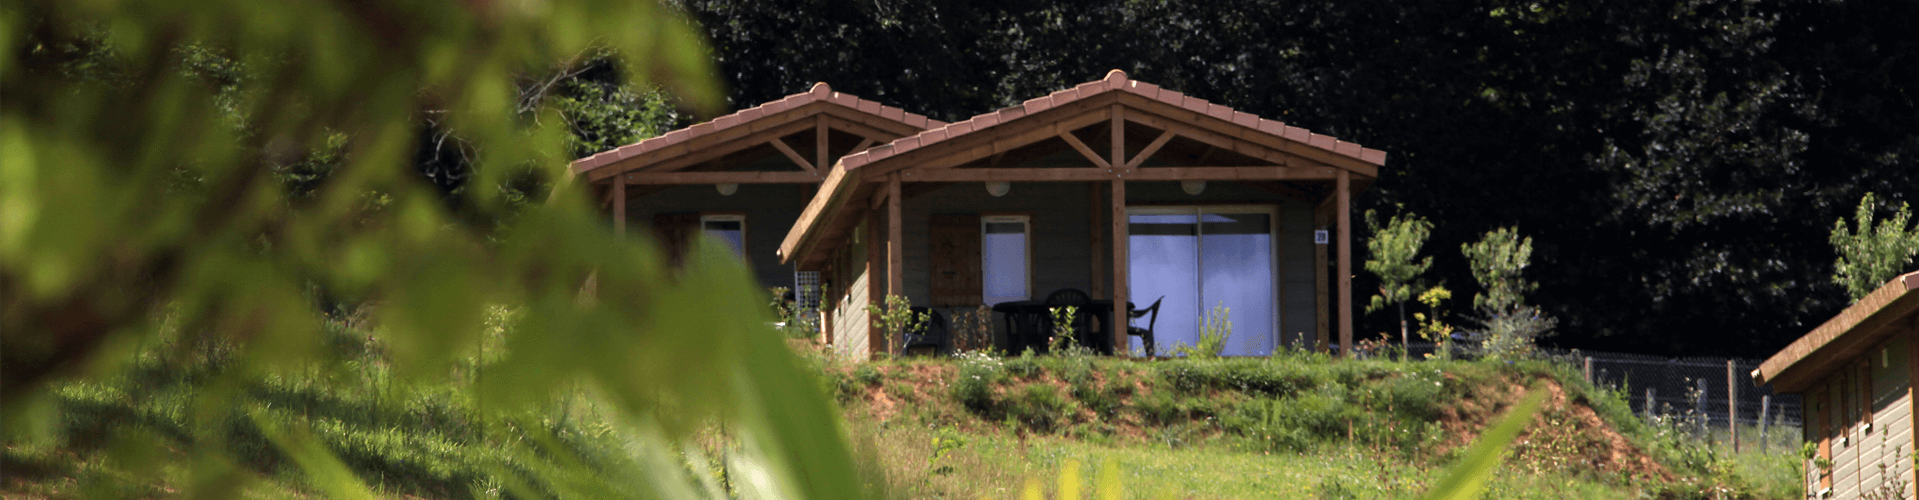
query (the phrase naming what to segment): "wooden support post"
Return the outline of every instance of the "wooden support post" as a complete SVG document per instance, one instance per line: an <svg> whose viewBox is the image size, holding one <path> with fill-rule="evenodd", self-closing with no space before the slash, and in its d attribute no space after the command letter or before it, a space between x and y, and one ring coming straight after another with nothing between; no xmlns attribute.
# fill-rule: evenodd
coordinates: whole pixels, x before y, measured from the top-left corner
<svg viewBox="0 0 1919 500"><path fill-rule="evenodd" d="M626 233L626 189L625 174L613 178L612 199L615 231L617 236L624 237Z"/></svg>
<svg viewBox="0 0 1919 500"><path fill-rule="evenodd" d="M1728 401L1729 437L1734 454L1738 452L1740 443L1737 419L1738 415L1737 404L1738 397L1737 374L1734 360L1728 359L1726 363L1726 379L1728 390L1727 397Z"/></svg>
<svg viewBox="0 0 1919 500"><path fill-rule="evenodd" d="M1582 360L1582 371L1583 377L1589 386L1594 384L1594 381L1592 373L1592 356L1584 356Z"/></svg>
<svg viewBox="0 0 1919 500"><path fill-rule="evenodd" d="M1127 305L1129 291L1128 272L1128 235L1127 218L1125 212L1126 189L1124 178L1116 178L1111 182L1110 207L1109 219L1111 228L1113 253L1112 266L1112 296L1111 321L1114 326L1111 330L1114 337L1114 352L1116 356L1121 355L1129 344L1126 329L1129 311Z"/></svg>
<svg viewBox="0 0 1919 500"><path fill-rule="evenodd" d="M1315 243L1314 271L1315 283L1315 326L1313 351L1321 353L1329 353L1331 341L1330 298L1331 273L1329 273L1329 243ZM1331 196L1325 202L1315 207L1315 231L1326 230L1330 225L1330 208Z"/></svg>
<svg viewBox="0 0 1919 500"><path fill-rule="evenodd" d="M886 207L887 227L887 294L906 296L903 284L903 252L900 175L895 173L889 175L886 183L887 197Z"/></svg>
<svg viewBox="0 0 1919 500"><path fill-rule="evenodd" d="M1337 173L1336 182L1336 209L1338 255L1337 256L1337 289L1339 342L1341 346L1339 355L1343 358L1352 358L1353 343L1352 284L1352 237L1350 215L1350 172L1341 168Z"/></svg>
<svg viewBox="0 0 1919 500"><path fill-rule="evenodd" d="M829 162L828 143L828 128L825 115L820 115L816 117L816 160L814 164L816 173L822 176L826 175L831 165Z"/></svg>
<svg viewBox="0 0 1919 500"><path fill-rule="evenodd" d="M1091 295L1096 299L1106 299L1106 275L1104 253L1105 232L1101 215L1104 207L1100 182L1088 183L1089 211L1089 251L1091 286Z"/></svg>
<svg viewBox="0 0 1919 500"><path fill-rule="evenodd" d="M1768 443L1768 417L1770 413L1771 400L1769 394L1761 397L1761 409L1758 424L1758 449L1762 454L1766 451Z"/></svg>
<svg viewBox="0 0 1919 500"><path fill-rule="evenodd" d="M876 308L885 308L885 295L880 289L880 259L884 258L882 254L884 249L880 234L882 220L880 212L876 210L868 210L865 235L866 251L864 267L867 280L866 293L870 304ZM891 343L885 332L880 329L879 318L871 313L865 315L868 325L868 344L869 358L875 358L883 353L891 355Z"/></svg>

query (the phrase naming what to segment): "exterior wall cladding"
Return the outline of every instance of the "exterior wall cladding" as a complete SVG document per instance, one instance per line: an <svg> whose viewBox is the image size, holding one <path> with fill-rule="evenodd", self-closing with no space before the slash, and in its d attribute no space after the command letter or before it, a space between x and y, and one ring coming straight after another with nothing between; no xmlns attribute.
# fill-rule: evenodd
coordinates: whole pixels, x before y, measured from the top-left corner
<svg viewBox="0 0 1919 500"><path fill-rule="evenodd" d="M645 233L657 214L668 213L742 213L746 214L745 249L752 271L763 287L792 287L794 270L792 265L781 265L776 254L780 244L803 210L808 200L803 195L801 186L789 184L742 184L732 196L721 196L712 184L673 186L659 192L635 199L628 203L628 218L630 226Z"/></svg>
<svg viewBox="0 0 1919 500"><path fill-rule="evenodd" d="M1886 498L1887 492L1903 487L1906 498L1914 498L1913 477L1913 425L1908 368L1909 344L1918 332L1906 331L1871 349L1813 385L1806 394L1810 420L1803 426L1807 443L1820 443L1822 428L1831 430L1831 499ZM1805 469L1808 492L1819 493L1821 470L1809 463ZM1869 363L1870 384L1859 384L1860 366ZM1870 395L1862 401L1858 395L1869 387ZM1870 405L1870 420L1866 416L1861 405Z"/></svg>
<svg viewBox="0 0 1919 500"><path fill-rule="evenodd" d="M1089 289L1091 282L1089 209L1093 190L1100 192L1102 213L1109 184L1101 181L1096 189L1083 182L1016 182L1004 197L991 197L980 183L955 183L904 201L902 208L905 295L916 304L930 303L930 217L934 214L1015 214L1032 216L1032 291L1036 300L1059 288ZM1184 194L1178 182L1127 182L1128 206L1223 205L1265 205L1279 207L1277 242L1280 315L1279 330L1285 345L1298 345L1302 338L1309 342L1315 325L1314 250L1311 206L1301 201L1286 200L1267 191L1234 182L1215 181L1199 195ZM1107 265L1111 265L1110 229L1102 227L1104 244L1098 249Z"/></svg>

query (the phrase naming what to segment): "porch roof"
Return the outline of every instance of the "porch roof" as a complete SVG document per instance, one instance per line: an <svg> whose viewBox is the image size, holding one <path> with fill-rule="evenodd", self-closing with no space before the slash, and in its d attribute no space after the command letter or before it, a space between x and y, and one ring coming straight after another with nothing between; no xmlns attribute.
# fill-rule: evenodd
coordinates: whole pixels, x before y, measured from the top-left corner
<svg viewBox="0 0 1919 500"><path fill-rule="evenodd" d="M959 122L940 126L841 158L831 169L821 187L784 240L779 251L782 262L810 263L824 258L817 250L821 242L848 233L870 206L849 201L871 198L881 184L892 182L1180 180L1329 181L1346 174L1362 187L1375 179L1386 158L1385 152L1236 110L1141 81L1129 80L1124 72L1114 69L1104 78ZM1065 140L1096 168L958 168L965 164L1055 138ZM1251 165L1138 168L1175 137L1241 155L1257 163ZM1112 121L1113 147L1110 156L1097 154L1075 135L1074 130ZM1123 129L1129 123L1161 132L1128 160Z"/></svg>
<svg viewBox="0 0 1919 500"><path fill-rule="evenodd" d="M815 164L833 160L828 154L809 161L782 141L782 137L812 129L843 130L881 143L947 124L943 122L849 94L833 91L827 83L815 83L809 90L574 161L570 166L572 174L585 177L593 184L611 184L611 178L622 173L643 175L643 182L651 184L691 184L725 182L818 182L822 177ZM701 163L749 148L771 144L807 171L801 172L681 172Z"/></svg>
<svg viewBox="0 0 1919 500"><path fill-rule="evenodd" d="M1772 384L1776 392L1799 393L1811 387L1818 379L1863 354L1900 331L1900 327L1919 329L1919 294L1919 271L1896 278L1869 294L1765 361L1752 374L1755 384Z"/></svg>

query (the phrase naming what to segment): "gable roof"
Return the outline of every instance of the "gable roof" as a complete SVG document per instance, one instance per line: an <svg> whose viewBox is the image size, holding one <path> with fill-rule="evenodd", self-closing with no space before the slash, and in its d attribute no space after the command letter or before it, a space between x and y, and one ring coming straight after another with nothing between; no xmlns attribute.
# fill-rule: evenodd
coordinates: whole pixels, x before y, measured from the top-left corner
<svg viewBox="0 0 1919 500"><path fill-rule="evenodd" d="M1775 391L1786 393L1802 392L1811 387L1818 379L1863 354L1900 331L1900 326L1919 329L1919 295L1919 271L1896 278L1866 296L1762 363L1752 374L1755 384L1772 384Z"/></svg>
<svg viewBox="0 0 1919 500"><path fill-rule="evenodd" d="M814 84L807 92L795 94L707 121L576 160L571 165L571 172L597 180L614 175L605 169L635 170L696 153L715 156L712 147L817 115L827 114L853 123L850 128L865 126L890 135L910 135L929 128L946 126L943 122L849 94L833 91L827 83Z"/></svg>
<svg viewBox="0 0 1919 500"><path fill-rule="evenodd" d="M992 133L1069 116L1104 112L1106 104L1144 111L1141 116L1127 115L1127 120L1151 118L1170 137L1176 129L1182 137L1205 141L1251 145L1234 151L1260 155L1272 166L1250 167L1270 175L1293 169L1313 170L1329 179L1334 170L1345 170L1363 185L1375 177L1386 156L1384 152L1236 110L1143 82L1129 80L1124 72L1114 69L1103 78L962 121L934 128L839 159L778 250L783 262L814 260L810 253L818 241L850 229L850 216L865 211L863 204L846 210L846 201L870 195L881 175L904 170L907 174L957 166L970 158L1027 146L1046 135L1097 123L1084 120L1059 124L1054 131L1041 130L1022 140L995 140ZM1123 165L1112 165L1104 172L1088 169L1073 172L1074 177L1050 180L1102 180L1133 171L1136 161ZM1223 180L1244 172L1240 169L1214 169ZM1283 162L1297 158L1306 165L1295 167ZM1081 144L1073 144L1089 157L1095 156Z"/></svg>
<svg viewBox="0 0 1919 500"><path fill-rule="evenodd" d="M942 126L843 158L842 162L849 169L856 169L875 162L970 134L1007 122L1098 95L1111 92L1124 92L1181 108L1216 119L1226 121L1275 137L1303 144L1376 166L1384 166L1385 151L1365 148L1357 144L1257 116L1141 81L1129 80L1123 70L1110 70L1105 79L1088 82L1016 105L976 116L967 120Z"/></svg>

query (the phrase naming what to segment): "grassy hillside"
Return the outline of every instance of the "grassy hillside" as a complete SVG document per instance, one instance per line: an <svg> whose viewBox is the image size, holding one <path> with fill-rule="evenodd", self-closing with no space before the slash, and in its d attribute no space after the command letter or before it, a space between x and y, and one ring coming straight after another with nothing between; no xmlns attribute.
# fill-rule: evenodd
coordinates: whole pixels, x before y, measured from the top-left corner
<svg viewBox="0 0 1919 500"><path fill-rule="evenodd" d="M1335 362L1317 355L1298 353L1273 358L1139 361L1064 356L914 358L826 368L827 375L846 411L871 483L889 496L923 498L1008 497L1030 478L1042 478L1049 493L1062 468L1076 463L1091 478L1108 466L1118 468L1126 498L1414 498L1436 480L1480 430L1528 390L1549 391L1550 400L1516 442L1486 498L1799 498L1796 454L1790 446L1775 446L1772 454L1733 453L1721 446L1689 438L1669 421L1650 423L1630 413L1622 394L1590 386L1564 366L1541 361Z"/></svg>

